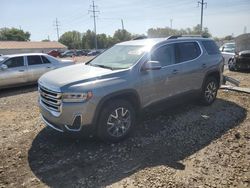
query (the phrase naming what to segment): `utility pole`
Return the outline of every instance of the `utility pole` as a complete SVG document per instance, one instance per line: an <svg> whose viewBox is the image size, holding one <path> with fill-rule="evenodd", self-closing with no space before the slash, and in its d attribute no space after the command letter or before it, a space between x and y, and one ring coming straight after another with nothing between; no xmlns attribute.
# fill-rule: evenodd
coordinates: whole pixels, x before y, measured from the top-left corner
<svg viewBox="0 0 250 188"><path fill-rule="evenodd" d="M171 17L170 22L170 27L172 30L172 25L173 19Z"/></svg>
<svg viewBox="0 0 250 188"><path fill-rule="evenodd" d="M121 19L122 29L123 30L124 30L124 26L123 19Z"/></svg>
<svg viewBox="0 0 250 188"><path fill-rule="evenodd" d="M54 26L55 27L57 32L57 37L59 41L59 25L60 27L58 19L56 18Z"/></svg>
<svg viewBox="0 0 250 188"><path fill-rule="evenodd" d="M243 33L246 34L247 32L247 28L248 27L244 26L244 30Z"/></svg>
<svg viewBox="0 0 250 188"><path fill-rule="evenodd" d="M198 1L198 6L201 5L201 16L200 29L201 34L203 30L203 11L204 5L207 6L207 4L208 3L204 2L204 0L200 0L202 1Z"/></svg>
<svg viewBox="0 0 250 188"><path fill-rule="evenodd" d="M95 4L94 0L92 1L92 5L90 5L91 10L88 11L92 13L92 16L90 17L93 17L94 25L95 41L95 48L97 51L97 40L96 25L96 16L97 18L96 13L97 13L101 12L96 10L97 6Z"/></svg>

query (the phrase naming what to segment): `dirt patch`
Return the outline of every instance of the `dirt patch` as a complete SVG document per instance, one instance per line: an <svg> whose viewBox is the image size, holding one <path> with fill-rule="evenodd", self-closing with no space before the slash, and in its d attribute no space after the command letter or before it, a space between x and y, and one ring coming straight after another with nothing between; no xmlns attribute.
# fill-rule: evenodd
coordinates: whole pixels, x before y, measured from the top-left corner
<svg viewBox="0 0 250 188"><path fill-rule="evenodd" d="M37 104L37 95L36 86L6 90L0 93L0 142L1 146L0 177L0 187L112 187L227 187L234 186L250 187L250 166L249 162L250 150L250 95L229 91L219 91L218 99L212 106L204 107L191 102L168 109L164 109L158 112L150 111L143 114L137 124L137 128L129 138L118 144L109 144L98 141L94 138L86 136L77 139L64 136L44 126L39 117L39 110ZM237 73L227 72L226 74L241 79L244 86L250 87L250 78L248 73Z"/></svg>
<svg viewBox="0 0 250 188"><path fill-rule="evenodd" d="M230 76L234 78L239 81L240 81L240 87L246 87L250 88L249 78L250 76L250 71L240 72L241 71L235 72L227 70L224 73L224 75Z"/></svg>

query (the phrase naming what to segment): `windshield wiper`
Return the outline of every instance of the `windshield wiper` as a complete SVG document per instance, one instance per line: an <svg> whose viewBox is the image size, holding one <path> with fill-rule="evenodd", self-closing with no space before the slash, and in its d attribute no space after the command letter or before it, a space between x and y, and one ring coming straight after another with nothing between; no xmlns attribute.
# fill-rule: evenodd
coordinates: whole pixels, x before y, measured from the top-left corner
<svg viewBox="0 0 250 188"><path fill-rule="evenodd" d="M105 65L93 64L90 63L89 65L97 67L99 67L107 69L113 70L113 68Z"/></svg>

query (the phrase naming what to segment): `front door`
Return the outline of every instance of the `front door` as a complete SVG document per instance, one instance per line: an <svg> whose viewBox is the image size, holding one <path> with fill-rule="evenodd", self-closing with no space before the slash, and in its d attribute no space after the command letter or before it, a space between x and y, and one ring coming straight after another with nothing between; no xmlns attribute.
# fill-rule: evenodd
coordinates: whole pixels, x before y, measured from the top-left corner
<svg viewBox="0 0 250 188"><path fill-rule="evenodd" d="M7 69L1 69L0 72L0 87L7 87L9 86L23 84L27 82L27 67L24 63L24 57L20 56L22 57L13 57L6 60L6 61L2 63L7 66Z"/></svg>
<svg viewBox="0 0 250 188"><path fill-rule="evenodd" d="M159 61L161 64L162 68L158 70L142 71L141 74L142 81L141 92L143 96L143 103L144 107L149 105L155 102L175 95L178 90L178 84L180 84L179 74L181 73L181 65L175 63L175 45L173 44L169 44L162 46L155 49L151 52L150 56L150 60L153 61Z"/></svg>

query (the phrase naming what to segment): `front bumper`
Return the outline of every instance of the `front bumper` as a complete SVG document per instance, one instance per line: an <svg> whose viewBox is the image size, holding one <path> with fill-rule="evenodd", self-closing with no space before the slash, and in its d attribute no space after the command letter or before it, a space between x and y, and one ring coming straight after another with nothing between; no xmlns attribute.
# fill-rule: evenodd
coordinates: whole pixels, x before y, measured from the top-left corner
<svg viewBox="0 0 250 188"><path fill-rule="evenodd" d="M81 103L63 103L61 109L60 115L56 115L42 103L40 99L39 100L39 104L41 116L42 119L45 124L50 127L57 131L62 132L77 132L81 131L82 127L88 125L92 124L92 122L94 115L95 109L95 105L89 102Z"/></svg>
<svg viewBox="0 0 250 188"><path fill-rule="evenodd" d="M235 64L237 68L243 70L244 69L249 70L250 68L250 57L239 57L235 59Z"/></svg>

